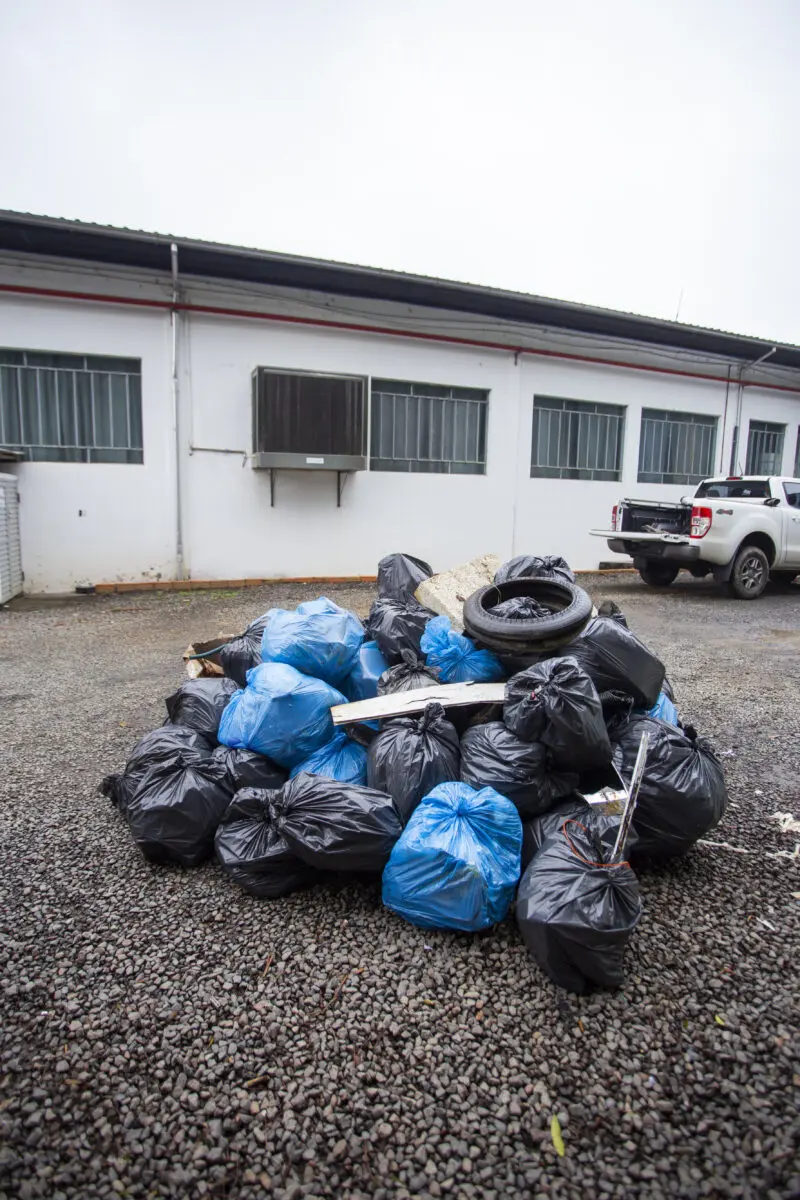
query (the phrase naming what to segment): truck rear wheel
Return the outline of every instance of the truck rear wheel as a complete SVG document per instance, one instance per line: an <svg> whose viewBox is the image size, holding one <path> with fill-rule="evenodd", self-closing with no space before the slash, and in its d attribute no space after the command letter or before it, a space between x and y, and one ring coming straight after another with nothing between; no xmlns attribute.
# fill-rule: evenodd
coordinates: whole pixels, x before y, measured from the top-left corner
<svg viewBox="0 0 800 1200"><path fill-rule="evenodd" d="M763 592L769 579L769 562L766 554L758 546L746 545L737 554L728 585L730 594L735 598L746 600L757 599Z"/></svg>
<svg viewBox="0 0 800 1200"><path fill-rule="evenodd" d="M639 567L639 573L642 579L650 587L668 587L676 579L680 568L669 563L659 563L653 562Z"/></svg>

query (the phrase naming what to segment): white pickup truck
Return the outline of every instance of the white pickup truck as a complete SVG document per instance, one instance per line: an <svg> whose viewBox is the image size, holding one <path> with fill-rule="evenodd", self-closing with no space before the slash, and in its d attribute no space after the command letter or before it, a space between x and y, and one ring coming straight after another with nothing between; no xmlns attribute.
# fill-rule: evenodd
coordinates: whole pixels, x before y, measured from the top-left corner
<svg viewBox="0 0 800 1200"><path fill-rule="evenodd" d="M592 535L605 538L611 552L630 555L644 582L653 587L668 587L682 568L699 578L711 574L716 581L726 585L734 598L754 599L762 593L769 579L790 584L800 573L800 478L745 476L707 479L699 484L693 497L683 497L679 503L625 499L612 509L611 529L590 531Z"/></svg>

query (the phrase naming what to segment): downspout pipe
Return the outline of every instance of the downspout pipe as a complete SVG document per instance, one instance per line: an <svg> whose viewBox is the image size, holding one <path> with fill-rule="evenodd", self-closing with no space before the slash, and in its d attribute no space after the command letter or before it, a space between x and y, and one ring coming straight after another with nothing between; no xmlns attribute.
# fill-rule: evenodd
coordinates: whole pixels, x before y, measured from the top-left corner
<svg viewBox="0 0 800 1200"><path fill-rule="evenodd" d="M778 347L773 347L755 361L743 365L738 371L736 421L733 432L729 475L742 474L742 470L746 470L746 461L744 468L740 468L739 449L741 441L742 414L743 406L744 388L749 385L743 380L744 373L758 366L776 353Z"/></svg>
<svg viewBox="0 0 800 1200"><path fill-rule="evenodd" d="M179 383L178 354L179 282L178 247L174 241L170 247L171 270L173 293L170 313L171 323L171 368L172 408L175 464L175 540L176 580L185 580L181 475L181 455L179 409L180 392Z"/></svg>

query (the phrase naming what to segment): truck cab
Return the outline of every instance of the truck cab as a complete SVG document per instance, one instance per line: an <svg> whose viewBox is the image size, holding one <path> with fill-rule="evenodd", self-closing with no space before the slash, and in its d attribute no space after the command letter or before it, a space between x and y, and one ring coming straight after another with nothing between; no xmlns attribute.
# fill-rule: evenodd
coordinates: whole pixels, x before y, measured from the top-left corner
<svg viewBox="0 0 800 1200"><path fill-rule="evenodd" d="M770 579L789 584L800 574L800 479L792 477L730 476L706 479L699 484L693 496L683 498L678 504L626 498L612 508L611 529L591 531L592 535L606 538L610 551L629 555L645 583L654 587L668 587L683 568L698 578L711 575L738 599L756 599L763 591Z"/></svg>

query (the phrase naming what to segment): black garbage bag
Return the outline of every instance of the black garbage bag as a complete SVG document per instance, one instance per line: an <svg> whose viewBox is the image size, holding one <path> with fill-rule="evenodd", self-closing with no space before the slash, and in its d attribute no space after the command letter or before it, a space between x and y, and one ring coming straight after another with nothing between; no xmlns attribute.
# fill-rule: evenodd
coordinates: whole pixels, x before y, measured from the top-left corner
<svg viewBox="0 0 800 1200"><path fill-rule="evenodd" d="M100 788L117 806L128 822L134 840L146 857L156 862L174 862L187 867L198 865L212 854L215 831L232 799L224 765L213 757L213 743L203 735L185 726L165 725L145 735L135 746L122 773L105 779Z"/></svg>
<svg viewBox="0 0 800 1200"><path fill-rule="evenodd" d="M522 555L513 558L502 564L495 574L494 582L498 584L521 578L561 578L573 584L575 580L575 576L568 564L562 557L552 555L540 556Z"/></svg>
<svg viewBox="0 0 800 1200"><path fill-rule="evenodd" d="M597 610L598 616L610 618L620 624L625 628L629 628L627 621L620 607L612 600L607 599L602 601Z"/></svg>
<svg viewBox="0 0 800 1200"><path fill-rule="evenodd" d="M227 782L233 794L244 788L279 789L288 777L287 771L267 757L256 752L241 748L231 748L221 745L214 750L213 757L224 765Z"/></svg>
<svg viewBox="0 0 800 1200"><path fill-rule="evenodd" d="M645 769L633 818L634 828L639 838L634 853L661 857L681 855L719 823L728 807L728 797L722 767L709 742L689 727L682 730L656 718L634 715L618 734L614 750L614 764L626 783L630 781L643 731L650 735Z"/></svg>
<svg viewBox="0 0 800 1200"><path fill-rule="evenodd" d="M271 899L286 895L317 880L320 874L300 859L289 846L270 815L270 804L278 792L247 786L236 794L217 830L214 843L217 858L223 870L233 881L252 894Z"/></svg>
<svg viewBox="0 0 800 1200"><path fill-rule="evenodd" d="M420 647L420 640L427 624L436 614L413 599L400 600L388 597L380 598L373 603L367 622L368 637L377 642L384 657L392 664L400 663L403 650L411 650L416 657L423 657Z"/></svg>
<svg viewBox="0 0 800 1200"><path fill-rule="evenodd" d="M527 620L546 618L551 616L551 610L531 596L516 596L501 602L490 609L491 615L508 619Z"/></svg>
<svg viewBox="0 0 800 1200"><path fill-rule="evenodd" d="M246 685L247 671L263 662L261 649L263 634L269 619L269 613L265 613L248 626L244 633L233 639L220 649L218 653L220 664L225 675L233 680L243 689Z"/></svg>
<svg viewBox="0 0 800 1200"><path fill-rule="evenodd" d="M306 863L321 870L381 873L404 826L392 798L387 794L360 785L347 784L320 776L301 773L289 781L270 803L270 813L278 829L292 850Z"/></svg>
<svg viewBox="0 0 800 1200"><path fill-rule="evenodd" d="M185 726L216 740L221 716L231 697L237 689L237 684L232 679L218 676L186 680L165 702L169 719L173 724Z"/></svg>
<svg viewBox="0 0 800 1200"><path fill-rule="evenodd" d="M377 685L377 694L380 696L439 685L440 680L438 670L425 665L424 659L408 648L401 652L401 661L382 674Z"/></svg>
<svg viewBox="0 0 800 1200"><path fill-rule="evenodd" d="M628 629L611 617L598 617L590 621L579 637L554 653L554 657L573 657L592 679L598 692L620 690L631 696L636 706L649 709L656 703L662 687L665 671L663 663Z"/></svg>
<svg viewBox="0 0 800 1200"><path fill-rule="evenodd" d="M573 657L547 660L514 676L507 682L504 715L505 724L519 737L529 741L540 741L550 750L553 764L579 772L611 762L612 751L604 720L601 702L594 684Z"/></svg>
<svg viewBox="0 0 800 1200"><path fill-rule="evenodd" d="M476 789L489 786L512 801L523 820L547 811L561 798L573 792L578 784L578 775L565 772L554 772L550 769L548 750L540 743L523 741L510 731L501 720L469 727L461 738L461 780Z"/></svg>
<svg viewBox="0 0 800 1200"><path fill-rule="evenodd" d="M401 553L394 553L382 558L378 565L377 583L379 596L403 600L411 599L420 583L432 576L433 571L429 564L413 556Z"/></svg>
<svg viewBox="0 0 800 1200"><path fill-rule="evenodd" d="M592 832L574 821L566 821L556 833L547 837L522 876L516 900L516 920L525 945L536 963L554 983L580 995L594 986L616 988L624 982L623 953L642 912L637 878L627 861L607 865L603 860L603 847Z"/></svg>
<svg viewBox="0 0 800 1200"><path fill-rule="evenodd" d="M603 859L607 861L615 844L620 822L620 815L612 815L602 811L596 806L590 805L580 796L575 795L560 801L546 813L531 819L523 824L522 865L524 870L547 838L559 832L565 821L574 820L585 826L603 848ZM624 849L627 855L636 843L638 837L631 825Z"/></svg>
<svg viewBox="0 0 800 1200"><path fill-rule="evenodd" d="M630 719L634 704L633 699L630 695L620 690L602 691L599 696L605 724L610 737L613 741L614 733L624 727Z"/></svg>
<svg viewBox="0 0 800 1200"><path fill-rule="evenodd" d="M420 717L400 717L387 721L368 749L368 785L391 796L405 824L420 801L439 783L459 781L460 751L458 733L446 718L444 709L439 703L429 703Z"/></svg>

